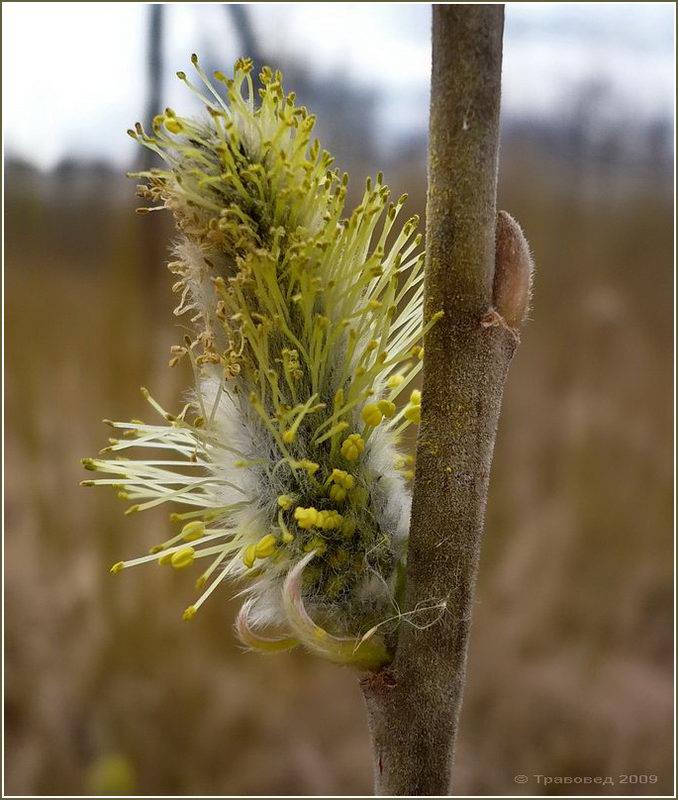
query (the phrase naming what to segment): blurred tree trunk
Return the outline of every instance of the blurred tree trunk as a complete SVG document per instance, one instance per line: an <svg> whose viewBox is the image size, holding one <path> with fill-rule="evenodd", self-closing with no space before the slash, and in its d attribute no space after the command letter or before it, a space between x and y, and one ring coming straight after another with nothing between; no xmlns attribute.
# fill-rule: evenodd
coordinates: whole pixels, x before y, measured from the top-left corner
<svg viewBox="0 0 678 800"><path fill-rule="evenodd" d="M254 61L255 67L260 68L262 65L260 52L259 52L257 40L250 22L247 6L240 4L231 3L226 6L226 11L230 16L238 37L241 50L239 55L243 57L249 57Z"/></svg>
<svg viewBox="0 0 678 800"><path fill-rule="evenodd" d="M428 333L425 343L422 420L417 445L417 461L408 556L406 611L436 606L401 623L394 663L362 683L374 746L376 793L390 795L446 795L450 791L451 769L463 691L474 586L480 549L490 469L504 381L517 341L516 328L524 315L529 287L529 253L517 223L502 215L495 244L497 165L504 9L502 5L451 5L433 5L432 61L425 295L425 319L442 308L446 316ZM495 249L509 259L495 274Z"/></svg>
<svg viewBox="0 0 678 800"><path fill-rule="evenodd" d="M152 123L154 116L162 111L163 42L164 38L164 4L157 3L147 6L148 19L146 64L147 82L147 92L144 117L145 130L152 131ZM142 285L150 302L155 303L159 294L158 289L163 271L159 268L165 259L164 233L162 227L163 221L158 214L144 216L141 234L141 257ZM148 170L157 165L157 156L145 146L140 154L142 170Z"/></svg>

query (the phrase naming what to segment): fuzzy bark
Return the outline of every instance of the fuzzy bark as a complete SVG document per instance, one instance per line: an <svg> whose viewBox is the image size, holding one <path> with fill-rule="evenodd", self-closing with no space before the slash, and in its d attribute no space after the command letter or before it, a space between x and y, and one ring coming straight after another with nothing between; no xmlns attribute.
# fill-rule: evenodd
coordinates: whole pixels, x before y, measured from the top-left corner
<svg viewBox="0 0 678 800"><path fill-rule="evenodd" d="M425 317L444 309L445 316L428 334L425 342L422 419L417 445L417 461L408 557L406 611L415 612L401 627L393 665L362 682L374 748L376 793L386 795L446 795L450 790L452 761L463 691L471 614L491 462L504 382L518 337L494 307L495 267L496 186L503 26L503 5L433 5L433 58L431 92Z"/></svg>

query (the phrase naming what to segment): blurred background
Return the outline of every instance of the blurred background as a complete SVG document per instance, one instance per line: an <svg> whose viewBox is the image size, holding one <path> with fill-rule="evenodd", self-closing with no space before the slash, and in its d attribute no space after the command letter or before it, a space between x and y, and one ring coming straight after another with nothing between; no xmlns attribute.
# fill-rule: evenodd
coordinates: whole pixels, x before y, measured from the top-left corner
<svg viewBox="0 0 678 800"><path fill-rule="evenodd" d="M383 170L395 195L409 191L411 212L424 213L430 12L428 5L290 3L273 5L64 3L3 4L6 308L5 791L10 794L363 794L371 792L371 761L360 693L353 674L298 653L270 658L240 653L230 629L235 607L224 590L187 626L180 618L194 591L185 574L150 568L111 578L108 567L165 537L165 514L126 518L113 493L82 489L80 459L107 444L103 417L127 419L147 413L137 387L146 384L167 407L175 407L190 378L183 366L167 369L168 348L179 336L164 261L172 230L169 216L135 216L134 184L123 173L143 162L124 130L166 106L193 109L192 97L174 76L197 51L206 67L228 69L244 53L284 70L287 85L319 116L318 133L359 191L365 174ZM672 379L674 4L527 4L507 5L499 204L521 220L538 264L534 310L509 377L495 458L457 763L458 794L669 794L672 790ZM656 782L610 786L514 784L517 774L564 776L656 775Z"/></svg>

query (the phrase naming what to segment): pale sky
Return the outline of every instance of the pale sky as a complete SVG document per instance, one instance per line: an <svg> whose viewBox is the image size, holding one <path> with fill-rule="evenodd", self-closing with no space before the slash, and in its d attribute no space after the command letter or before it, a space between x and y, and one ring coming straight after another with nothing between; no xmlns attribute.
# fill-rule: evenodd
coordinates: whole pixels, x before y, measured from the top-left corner
<svg viewBox="0 0 678 800"><path fill-rule="evenodd" d="M110 159L122 165L127 162L134 146L124 132L142 113L145 87L144 50L146 3L45 3L7 2L3 4L3 129L6 150L48 168L69 153ZM635 117L673 118L675 13L673 3L507 3L503 85L503 114L537 116L556 113L571 90L591 78L605 79ZM430 6L422 3L304 3L249 4L251 22L266 52L288 52L308 61L317 72L381 88L379 121L393 135L426 129L428 99ZM172 3L167 6L166 64L169 76L190 66L190 52L223 53L223 66L228 69L239 52L225 9L219 4ZM166 103L185 108L185 90L176 79L170 79Z"/></svg>

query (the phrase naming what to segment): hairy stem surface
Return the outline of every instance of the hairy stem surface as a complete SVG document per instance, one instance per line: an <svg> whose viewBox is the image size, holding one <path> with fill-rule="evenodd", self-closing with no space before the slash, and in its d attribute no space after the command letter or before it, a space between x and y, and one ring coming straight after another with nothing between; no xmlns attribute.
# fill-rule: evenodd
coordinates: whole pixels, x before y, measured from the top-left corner
<svg viewBox="0 0 678 800"><path fill-rule="evenodd" d="M407 570L407 603L410 624L403 622L393 665L362 682L374 748L376 793L387 795L445 795L450 791L452 763L464 684L471 614L491 462L504 382L518 337L494 308L495 266L496 187L503 25L503 5L434 5L433 10L433 62L432 66L425 300L426 319L442 308L446 316L428 332L425 343L422 420L417 446L417 462Z"/></svg>

